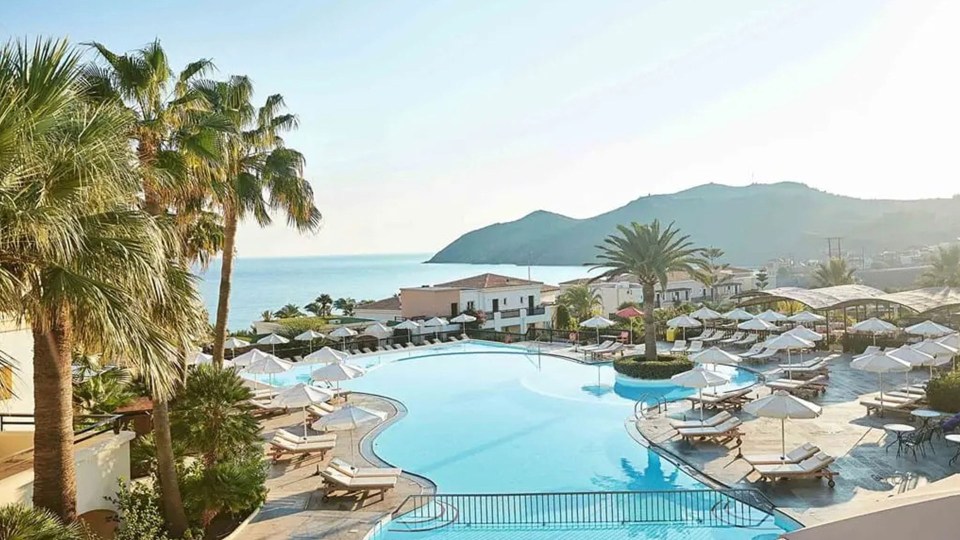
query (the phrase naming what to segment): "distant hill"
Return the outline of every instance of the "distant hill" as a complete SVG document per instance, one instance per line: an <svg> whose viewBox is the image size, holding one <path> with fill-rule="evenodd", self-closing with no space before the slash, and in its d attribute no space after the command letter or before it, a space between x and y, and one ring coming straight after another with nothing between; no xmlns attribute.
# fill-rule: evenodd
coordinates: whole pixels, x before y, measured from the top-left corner
<svg viewBox="0 0 960 540"><path fill-rule="evenodd" d="M787 255L802 258L817 258L826 250L826 237L842 237L844 250L863 250L868 254L883 250L906 248L954 240L960 235L960 198L901 201L895 200L868 200L830 194L798 183L785 182L774 184L756 184L742 187L708 184L672 194L642 197L614 210L586 219L576 219L545 211L537 211L515 221L491 225L465 234L434 255L429 262L537 265L578 265L595 260L596 246L619 225L636 221L644 223L657 219L667 223L673 221L699 245L720 247L726 251L728 261L740 265L758 265L774 257Z"/></svg>

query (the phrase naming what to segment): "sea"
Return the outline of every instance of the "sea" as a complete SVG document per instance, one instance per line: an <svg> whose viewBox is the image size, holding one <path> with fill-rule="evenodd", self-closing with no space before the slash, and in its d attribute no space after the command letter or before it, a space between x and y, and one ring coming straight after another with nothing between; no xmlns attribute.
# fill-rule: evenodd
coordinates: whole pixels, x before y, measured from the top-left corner
<svg viewBox="0 0 960 540"><path fill-rule="evenodd" d="M228 326L231 330L247 329L267 309L274 311L291 302L301 308L323 293L329 294L332 298L349 297L359 300L377 300L397 294L401 287L414 287L444 282L488 272L553 284L590 275L586 266L535 266L464 264L425 264L432 254L390 254L275 258L236 258L234 267ZM211 320L215 319L221 261L217 258L206 271L199 271L201 292Z"/></svg>

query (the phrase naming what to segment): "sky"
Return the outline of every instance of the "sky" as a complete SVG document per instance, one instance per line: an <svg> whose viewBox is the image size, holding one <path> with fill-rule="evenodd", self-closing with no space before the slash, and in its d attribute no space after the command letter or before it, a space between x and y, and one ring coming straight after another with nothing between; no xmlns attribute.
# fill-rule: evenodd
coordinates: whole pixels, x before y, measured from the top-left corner
<svg viewBox="0 0 960 540"><path fill-rule="evenodd" d="M252 223L241 225L237 248L243 257L436 251L468 230L519 218L539 208L579 218L603 213L644 195L673 192L708 182L743 185L755 182L797 181L834 193L869 198L949 197L957 193L960 76L954 54L960 47L960 3L948 0L808 0L801 2L766 0L589 0L504 0L230 1L96 2L6 0L0 3L0 37L66 36L76 43L98 40L115 51L130 51L158 37L177 67L200 57L213 58L220 77L244 73L253 79L259 98L281 92L301 125L286 141L303 153L324 223L319 234L300 235L280 224L262 230Z"/></svg>

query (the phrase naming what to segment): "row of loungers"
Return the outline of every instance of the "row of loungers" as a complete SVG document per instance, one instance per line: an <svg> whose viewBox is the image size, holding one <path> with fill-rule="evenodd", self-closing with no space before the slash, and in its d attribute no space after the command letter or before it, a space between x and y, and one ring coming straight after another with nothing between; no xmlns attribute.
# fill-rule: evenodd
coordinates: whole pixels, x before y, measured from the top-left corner
<svg viewBox="0 0 960 540"><path fill-rule="evenodd" d="M926 390L924 385L917 384L903 387L893 391L883 393L882 399L879 392L863 396L860 401L860 405L865 407L868 415L872 413L882 414L882 412L900 412L907 413L920 407L926 398Z"/></svg>
<svg viewBox="0 0 960 540"><path fill-rule="evenodd" d="M672 354L682 354L680 353L693 354L702 352L704 343L700 340L696 340L692 341L688 348L686 340L681 339L675 341L672 348L668 352Z"/></svg>
<svg viewBox="0 0 960 540"><path fill-rule="evenodd" d="M798 379L782 378L767 382L766 386L771 389L771 392L778 390L783 390L791 394L803 397L815 397L816 395L825 393L828 379L827 375L820 374L807 379Z"/></svg>
<svg viewBox="0 0 960 540"><path fill-rule="evenodd" d="M700 394L687 397L686 399L691 402L691 407L695 409L698 406L704 409L710 409L714 408L726 410L731 409L740 409L742 405L750 401L748 395L753 389L748 387L722 392L704 391Z"/></svg>
<svg viewBox="0 0 960 540"><path fill-rule="evenodd" d="M590 353L593 355L601 356L618 352L622 350L625 346L623 343L608 340L598 345L581 347L579 351Z"/></svg>

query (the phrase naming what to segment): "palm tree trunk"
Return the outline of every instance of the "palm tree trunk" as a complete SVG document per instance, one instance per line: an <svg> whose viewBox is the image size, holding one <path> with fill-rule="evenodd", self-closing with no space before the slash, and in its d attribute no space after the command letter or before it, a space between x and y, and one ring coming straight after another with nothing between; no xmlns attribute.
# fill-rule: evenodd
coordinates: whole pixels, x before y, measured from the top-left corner
<svg viewBox="0 0 960 540"><path fill-rule="evenodd" d="M653 284L649 284L643 283L643 308L645 355L645 360L651 361L657 359L655 318L655 289Z"/></svg>
<svg viewBox="0 0 960 540"><path fill-rule="evenodd" d="M224 343L226 339L229 304L229 298L231 289L232 271L235 253L235 244L237 228L237 216L235 210L229 205L224 208L224 239L216 322L214 334L213 361L215 366L222 367L224 359Z"/></svg>
<svg viewBox="0 0 960 540"><path fill-rule="evenodd" d="M73 422L71 356L72 350L72 326L65 312L49 313L49 323L46 328L36 322L32 329L34 348L34 392L35 408L33 505L46 508L58 515L65 522L73 522L76 518L76 469L74 453L74 433Z"/></svg>
<svg viewBox="0 0 960 540"><path fill-rule="evenodd" d="M156 447L161 496L164 514L170 532L173 537L178 538L184 534L188 528L188 524L178 483L175 464L175 457L173 453L168 405L166 399L154 399L153 418L154 435Z"/></svg>

